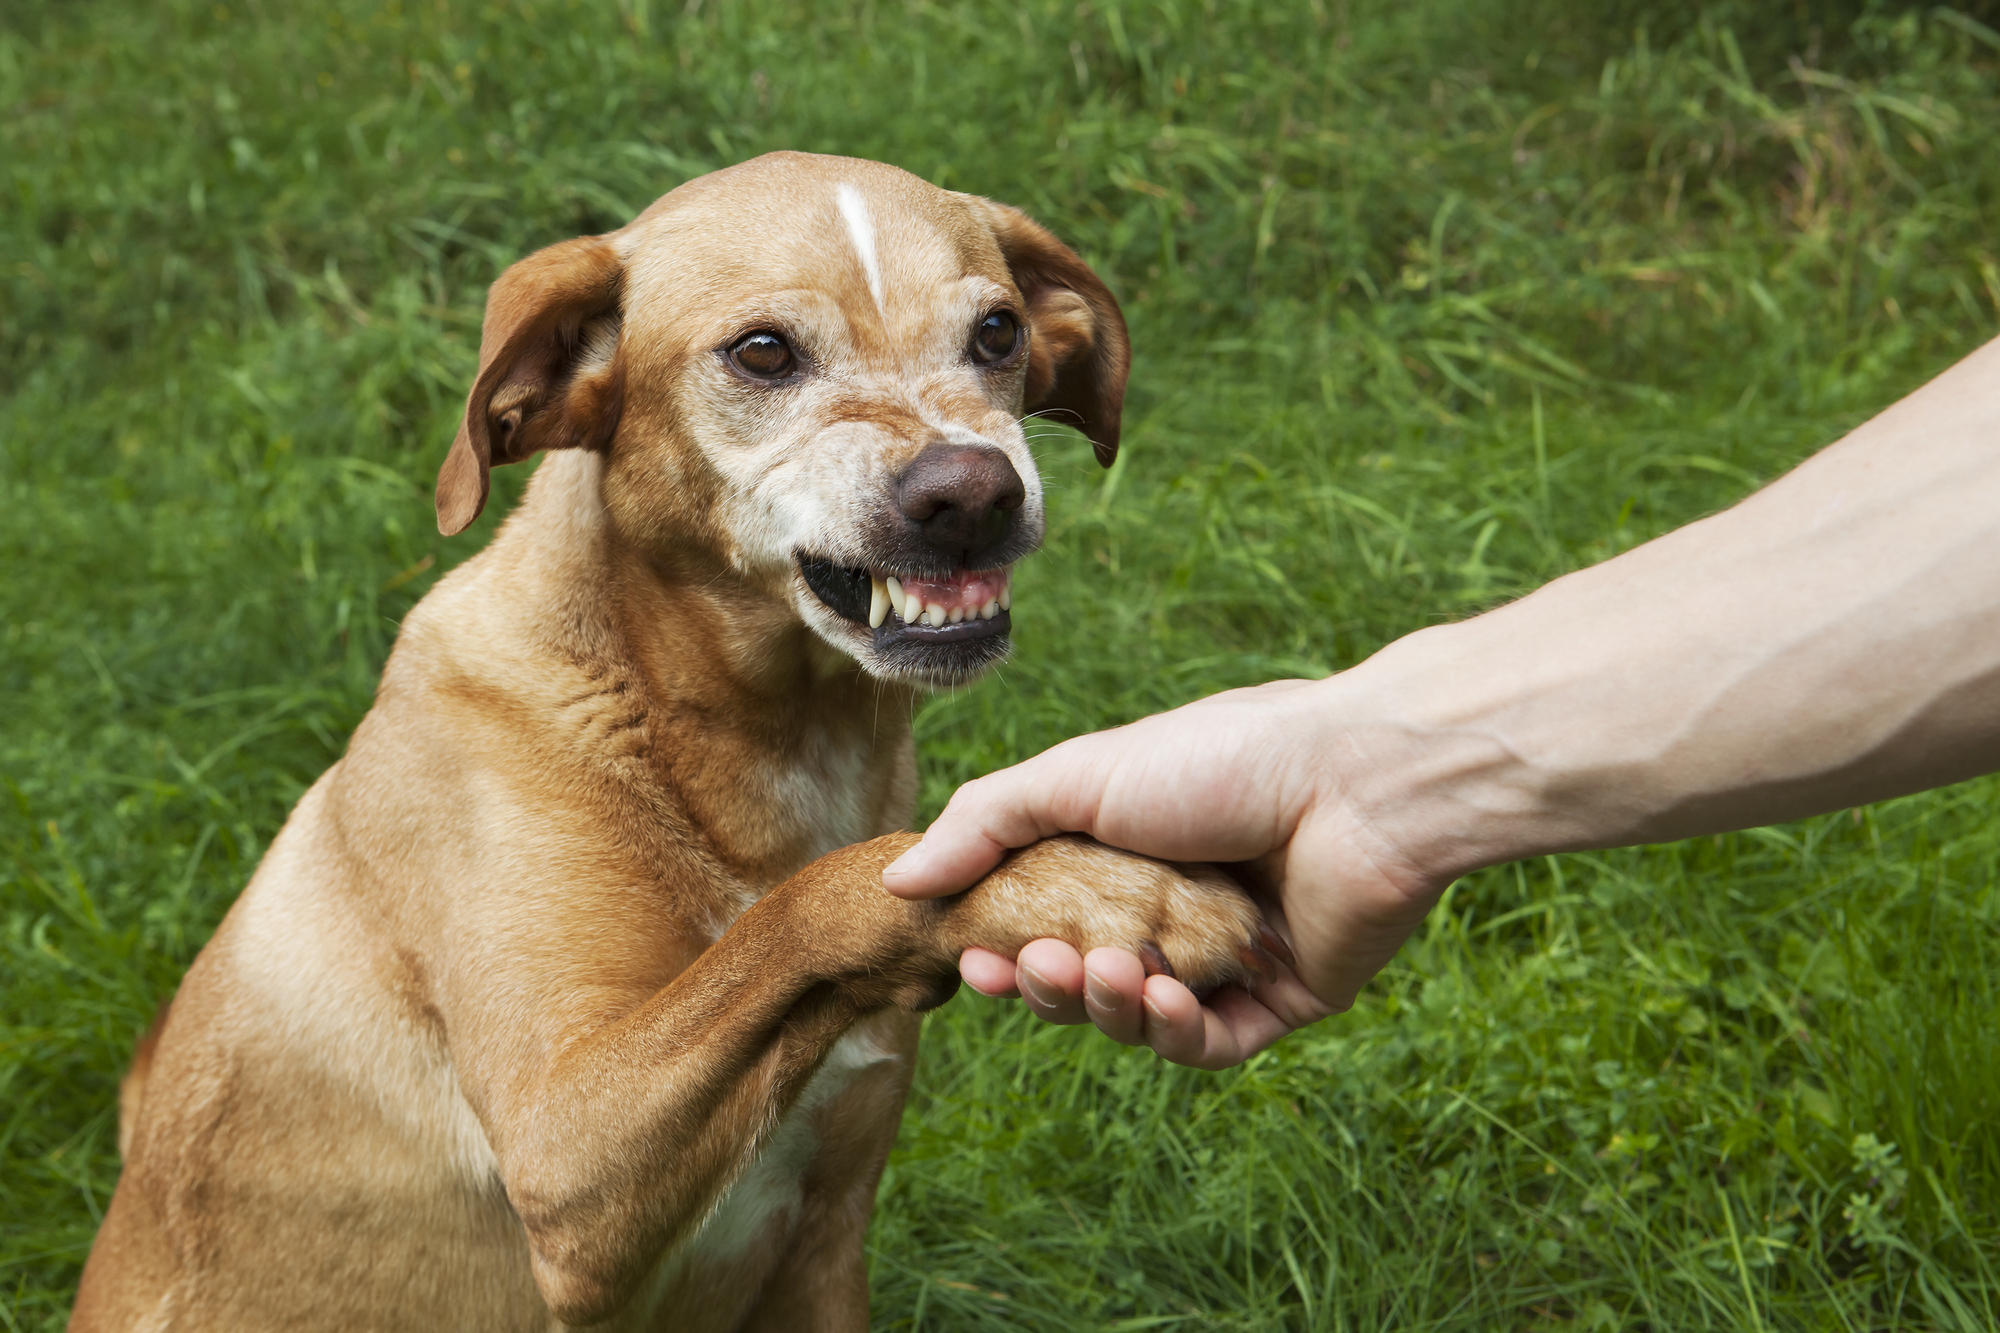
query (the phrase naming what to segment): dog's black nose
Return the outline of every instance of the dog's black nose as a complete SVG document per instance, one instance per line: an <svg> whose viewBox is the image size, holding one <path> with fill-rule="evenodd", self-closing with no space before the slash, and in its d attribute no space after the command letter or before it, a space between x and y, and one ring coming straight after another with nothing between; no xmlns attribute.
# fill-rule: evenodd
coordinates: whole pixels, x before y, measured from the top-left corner
<svg viewBox="0 0 2000 1333"><path fill-rule="evenodd" d="M917 526L925 543L961 562L975 564L979 556L1006 541L1027 492L1021 478L1007 457L996 449L937 441L921 450L895 483L896 508Z"/></svg>

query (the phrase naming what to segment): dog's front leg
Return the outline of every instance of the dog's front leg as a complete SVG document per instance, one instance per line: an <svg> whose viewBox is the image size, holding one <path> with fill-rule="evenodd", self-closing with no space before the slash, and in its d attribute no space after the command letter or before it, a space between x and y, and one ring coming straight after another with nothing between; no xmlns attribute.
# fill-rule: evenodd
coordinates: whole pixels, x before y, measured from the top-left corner
<svg viewBox="0 0 2000 1333"><path fill-rule="evenodd" d="M574 1040L530 1083L516 1084L484 1115L507 1195L526 1232L535 1283L552 1311L565 1325L591 1325L619 1313L666 1252L688 1240L794 1104L832 1046L861 1016L882 1004L825 981L812 951L796 947L804 933L766 911L750 929L732 929L674 980L621 1019ZM893 1074L892 1102L898 1104L906 1069ZM854 1327L865 1327L865 1306Z"/></svg>
<svg viewBox="0 0 2000 1333"><path fill-rule="evenodd" d="M641 1277L667 1248L688 1236L794 1102L835 1041L863 1014L889 1007L928 1008L954 993L959 952L972 944L1013 952L1030 939L1053 935L1083 948L1112 945L1149 953L1194 986L1244 977L1263 960L1258 912L1232 884L1206 868L1166 866L1075 838L1053 839L1016 853L971 891L954 899L905 903L882 890L881 870L915 840L902 833L823 856L765 896L683 972L628 1014L569 1042L504 1116L486 1115L510 1200L528 1232L536 1283L557 1315L572 1324L605 1318L626 1304Z"/></svg>

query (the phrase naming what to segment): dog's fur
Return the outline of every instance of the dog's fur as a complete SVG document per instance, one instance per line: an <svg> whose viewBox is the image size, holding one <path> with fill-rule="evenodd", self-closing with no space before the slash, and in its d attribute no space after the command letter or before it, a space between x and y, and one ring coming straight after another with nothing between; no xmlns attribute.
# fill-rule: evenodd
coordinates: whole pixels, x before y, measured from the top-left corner
<svg viewBox="0 0 2000 1333"><path fill-rule="evenodd" d="M1019 212L870 163L779 153L683 185L619 231L551 246L508 269L490 293L478 375L437 492L441 528L460 531L485 503L488 467L552 450L499 535L413 609L348 753L311 788L140 1050L122 1094L123 1174L84 1274L71 1329L864 1329L868 1320L861 1240L910 1077L920 1009L950 995L964 946L1012 951L1038 936L1149 949L1195 984L1240 977L1262 961L1255 909L1221 877L1059 838L1019 853L961 899L907 905L880 890L881 868L906 847L916 779L907 715L915 687L969 678L1005 650L997 625L872 629L815 592L806 566L962 576L895 499L927 447L1019 474L1004 533L957 564L1003 566L1039 543L1042 503L1019 414L1054 409L1081 423L1107 462L1116 447L1127 350L1116 302L1078 258ZM780 332L799 355L783 384L744 374L728 350L756 329ZM990 364L967 352L975 330L996 309L1019 316L1025 344Z"/></svg>

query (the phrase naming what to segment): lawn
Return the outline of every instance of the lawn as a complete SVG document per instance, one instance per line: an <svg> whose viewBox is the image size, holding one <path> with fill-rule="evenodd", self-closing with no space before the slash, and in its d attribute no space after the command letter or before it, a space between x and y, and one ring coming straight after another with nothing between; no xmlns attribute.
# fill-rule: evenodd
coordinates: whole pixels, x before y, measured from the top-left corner
<svg viewBox="0 0 2000 1333"><path fill-rule="evenodd" d="M496 473L496 502L474 532L440 540L428 497L470 375L485 284L529 248L617 224L681 180L778 146L867 156L1025 207L1087 255L1125 301L1136 347L1125 451L1107 474L1067 431L1037 440L1052 503L1048 548L1025 568L1017 657L998 677L920 708L924 818L963 780L1070 736L1239 683L1337 670L1420 625L1470 614L1735 500L2000 330L2000 12L1854 3L1688 7L1637 0L1051 0L904 2L6 0L0 28L0 1323L57 1329L116 1174L114 1086L138 1033L247 877L293 800L341 750L406 609L491 532L525 469ZM1464 879L1358 1007L1225 1074L1192 1073L966 993L930 1019L924 1066L870 1236L877 1326L886 1329L2000 1329L2000 782L1991 779L1777 829L1504 867Z"/></svg>

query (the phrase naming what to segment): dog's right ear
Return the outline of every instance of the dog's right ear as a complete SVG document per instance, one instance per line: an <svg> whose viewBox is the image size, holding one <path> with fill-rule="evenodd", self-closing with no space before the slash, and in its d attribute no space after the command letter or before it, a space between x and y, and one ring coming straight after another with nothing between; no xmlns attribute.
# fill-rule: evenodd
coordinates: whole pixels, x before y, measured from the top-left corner
<svg viewBox="0 0 2000 1333"><path fill-rule="evenodd" d="M510 266L490 289L483 325L479 365L458 434L437 479L436 508L439 529L446 537L464 531L482 511L489 493L491 467L520 461L545 448L603 448L614 435L622 409L623 365L619 342L623 264L611 244L591 235L547 247Z"/></svg>

